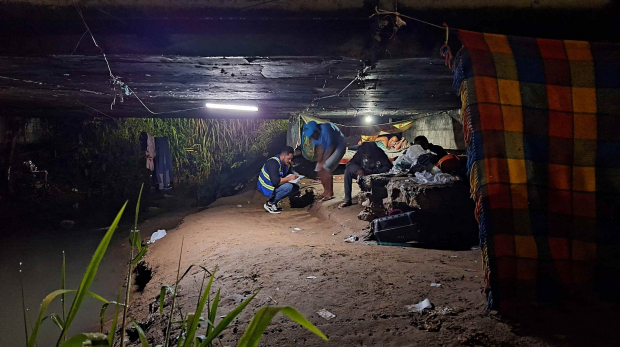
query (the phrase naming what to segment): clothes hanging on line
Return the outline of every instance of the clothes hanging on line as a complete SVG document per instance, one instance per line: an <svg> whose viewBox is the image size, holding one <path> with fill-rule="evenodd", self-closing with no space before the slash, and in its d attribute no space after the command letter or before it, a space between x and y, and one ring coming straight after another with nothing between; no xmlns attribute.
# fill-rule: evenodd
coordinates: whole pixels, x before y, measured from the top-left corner
<svg viewBox="0 0 620 347"><path fill-rule="evenodd" d="M155 168L154 160L157 154L156 151L155 138L152 136L147 134L146 149L146 166L148 170L153 171Z"/></svg>
<svg viewBox="0 0 620 347"><path fill-rule="evenodd" d="M168 139L167 137L155 137L155 147L157 154L154 161L155 166L155 170L158 188L161 190L165 188L170 188L173 180L173 176L172 159Z"/></svg>

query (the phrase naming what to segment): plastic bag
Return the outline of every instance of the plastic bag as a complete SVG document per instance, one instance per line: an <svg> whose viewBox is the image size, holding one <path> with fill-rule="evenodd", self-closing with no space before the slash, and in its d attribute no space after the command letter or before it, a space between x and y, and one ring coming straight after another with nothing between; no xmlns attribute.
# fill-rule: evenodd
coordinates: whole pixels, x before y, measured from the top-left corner
<svg viewBox="0 0 620 347"><path fill-rule="evenodd" d="M449 184L453 182L454 176L448 174L442 173L438 173L434 174L427 171L421 172L416 172L414 176L407 180L420 184L425 184L440 185Z"/></svg>

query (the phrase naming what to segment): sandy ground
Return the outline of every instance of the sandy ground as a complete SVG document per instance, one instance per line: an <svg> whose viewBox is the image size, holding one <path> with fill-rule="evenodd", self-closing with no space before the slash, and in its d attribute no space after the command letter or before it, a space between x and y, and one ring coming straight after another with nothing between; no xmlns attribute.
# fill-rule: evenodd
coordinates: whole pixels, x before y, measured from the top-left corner
<svg viewBox="0 0 620 347"><path fill-rule="evenodd" d="M257 309L265 305L292 305L332 339L327 343L281 315L277 315L260 342L262 346L534 346L563 345L561 335L554 341L537 337L522 336L511 326L494 317L483 315L486 305L481 274L480 250L456 251L369 245L362 242L344 243L345 237L360 230L367 223L356 220L361 207L357 205L342 210L336 209L337 199L306 209L287 209L280 215L266 213L261 206L265 199L256 192L251 191L237 196L221 199L205 210L188 216L179 227L151 246L147 258L154 271L154 276L144 291L134 295L132 315L147 328L146 334L153 345L161 343L171 300L166 300L163 317L157 311L157 298L161 286L174 284L181 245L183 241L182 272L193 263L218 269L212 293L221 288L220 316L224 315L254 292L261 290L255 300L220 337L222 346L234 346ZM178 306L186 313L195 310L203 274L193 270L179 285ZM407 307L427 298L436 306L422 314L409 312ZM337 316L329 321L317 314L323 308ZM178 325L174 326L173 336L178 336ZM431 283L440 283L441 287L431 287ZM336 188L341 191L342 183L336 183ZM302 228L294 234L292 228Z"/></svg>

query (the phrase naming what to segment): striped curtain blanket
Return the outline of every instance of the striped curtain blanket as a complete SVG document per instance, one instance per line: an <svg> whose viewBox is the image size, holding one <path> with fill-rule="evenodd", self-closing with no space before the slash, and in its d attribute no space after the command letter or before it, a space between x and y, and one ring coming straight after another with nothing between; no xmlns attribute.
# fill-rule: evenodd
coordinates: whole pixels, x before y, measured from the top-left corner
<svg viewBox="0 0 620 347"><path fill-rule="evenodd" d="M590 42L519 37L459 31L458 35L463 46L455 58L455 86L463 102L462 117L468 153L468 164L473 198L477 203L476 216L479 222L489 308L504 310L516 309L525 304L545 304L561 302L575 298L617 296L620 289L620 45Z"/></svg>

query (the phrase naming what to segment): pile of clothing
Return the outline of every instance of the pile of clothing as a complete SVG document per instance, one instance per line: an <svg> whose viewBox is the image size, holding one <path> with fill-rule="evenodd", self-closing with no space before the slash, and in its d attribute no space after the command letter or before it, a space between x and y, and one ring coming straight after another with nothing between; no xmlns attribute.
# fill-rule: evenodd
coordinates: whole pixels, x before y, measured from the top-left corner
<svg viewBox="0 0 620 347"><path fill-rule="evenodd" d="M406 152L394 161L393 166L389 173L397 176L408 175L412 174L411 181L420 184L450 184L457 178L451 174L459 166L458 162L460 161L456 155L449 154L441 158L435 153L429 150L425 150L421 145L412 145Z"/></svg>

